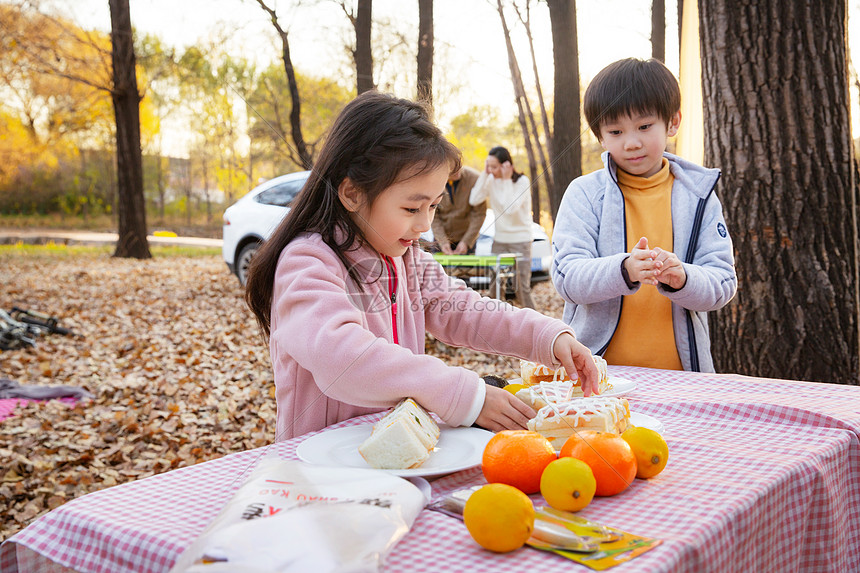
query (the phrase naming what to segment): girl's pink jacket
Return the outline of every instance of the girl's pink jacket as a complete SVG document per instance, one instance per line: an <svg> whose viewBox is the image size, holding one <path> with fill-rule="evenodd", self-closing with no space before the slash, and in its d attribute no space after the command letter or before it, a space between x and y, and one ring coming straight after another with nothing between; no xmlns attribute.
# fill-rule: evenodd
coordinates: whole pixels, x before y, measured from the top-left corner
<svg viewBox="0 0 860 573"><path fill-rule="evenodd" d="M437 358L425 355L425 330L449 345L560 366L552 354L552 343L561 332L572 332L566 324L529 309L519 309L479 295L459 280L449 277L431 255L415 247L396 259L396 325L399 345L394 343L389 275L381 255L367 245L346 254L365 281L363 292L351 279L345 266L317 234L304 234L296 238L281 252L275 278L271 323L270 349L276 388L277 412L276 441L292 438L356 416L393 407L401 398L410 397L452 426L474 423L469 412L484 384L478 374L465 368L449 366ZM497 374L511 378L520 366L512 358L510 371Z"/></svg>

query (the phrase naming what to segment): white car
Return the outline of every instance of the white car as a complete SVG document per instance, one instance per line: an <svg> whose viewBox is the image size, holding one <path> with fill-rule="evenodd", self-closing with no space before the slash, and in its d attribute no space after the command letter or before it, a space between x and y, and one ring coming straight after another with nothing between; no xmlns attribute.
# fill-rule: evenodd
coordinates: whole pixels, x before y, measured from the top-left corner
<svg viewBox="0 0 860 573"><path fill-rule="evenodd" d="M303 186L310 172L303 171L277 177L262 183L225 210L223 218L223 240L222 253L229 270L237 276L241 284L245 284L249 263L260 244L269 237L289 210L289 206ZM532 277L533 282L547 279L552 257L550 241L545 231L537 224L533 222ZM476 255L490 255L493 241L495 216L492 210L488 209L486 219L475 246ZM487 285L486 273L477 273L469 280L476 289ZM433 242L432 230L422 234L422 241Z"/></svg>

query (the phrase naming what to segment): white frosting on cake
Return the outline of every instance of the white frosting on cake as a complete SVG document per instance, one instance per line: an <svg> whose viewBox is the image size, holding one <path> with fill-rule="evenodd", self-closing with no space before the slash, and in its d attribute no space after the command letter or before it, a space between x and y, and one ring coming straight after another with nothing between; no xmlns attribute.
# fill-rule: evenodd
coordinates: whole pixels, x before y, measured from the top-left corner
<svg viewBox="0 0 860 573"><path fill-rule="evenodd" d="M555 445L559 445L576 431L584 429L620 433L627 429L630 414L628 401L624 398L595 396L587 398L575 398L568 401L556 404L550 403L539 410L534 418L528 422L528 429L539 432L546 437Z"/></svg>
<svg viewBox="0 0 860 573"><path fill-rule="evenodd" d="M524 388L515 393L517 397L537 410L542 408L549 404L556 404L566 402L571 398L571 393L573 385L571 381L561 382L541 382L535 385Z"/></svg>
<svg viewBox="0 0 860 573"><path fill-rule="evenodd" d="M611 419L613 424L617 424L620 420L629 418L629 408L626 398L592 396L594 397L580 398L561 403L549 404L538 411L536 420L545 420L558 419L558 417L565 417L576 427L585 425L595 417L600 416L605 416Z"/></svg>
<svg viewBox="0 0 860 573"><path fill-rule="evenodd" d="M556 369L540 364L523 360L520 360L521 378L524 384L532 386L545 383L571 382L572 390L568 398L584 396L578 378L571 379L563 366ZM598 392L602 393L612 388L608 380L607 362L600 356L592 355L593 360L598 371L599 379Z"/></svg>

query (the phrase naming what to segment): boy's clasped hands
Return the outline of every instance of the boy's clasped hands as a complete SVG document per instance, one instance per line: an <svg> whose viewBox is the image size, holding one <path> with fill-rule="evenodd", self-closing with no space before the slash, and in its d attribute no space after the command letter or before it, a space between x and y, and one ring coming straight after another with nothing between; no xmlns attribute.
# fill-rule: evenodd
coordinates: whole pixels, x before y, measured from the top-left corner
<svg viewBox="0 0 860 573"><path fill-rule="evenodd" d="M666 284L673 289L677 290L683 287L686 283L687 276L681 261L674 253L666 251L658 247L650 250L647 237L642 237L634 247L624 263L629 277L632 282L639 282L656 286L660 283Z"/></svg>

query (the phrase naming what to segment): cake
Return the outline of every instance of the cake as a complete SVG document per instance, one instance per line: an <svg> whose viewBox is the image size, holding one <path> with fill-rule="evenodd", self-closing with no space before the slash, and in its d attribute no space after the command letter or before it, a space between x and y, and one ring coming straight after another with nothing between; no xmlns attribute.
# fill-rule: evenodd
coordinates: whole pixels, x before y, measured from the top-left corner
<svg viewBox="0 0 860 573"><path fill-rule="evenodd" d="M558 404L571 400L572 382L568 381L550 382L541 382L537 384L524 387L515 393L516 397L523 401L534 409L539 410L551 403Z"/></svg>
<svg viewBox="0 0 860 573"><path fill-rule="evenodd" d="M418 467L425 462L438 441L440 433L439 427L430 415L410 397L402 401L375 424L370 436L359 446L359 452L371 467L382 469L410 469Z"/></svg>
<svg viewBox="0 0 860 573"><path fill-rule="evenodd" d="M607 397L595 396L586 398L577 398L558 404L548 404L539 410L536 416L528 422L528 429L539 433L548 439L558 450L572 434L581 430L593 430L621 434L629 425L630 414L629 405L624 397Z"/></svg>
<svg viewBox="0 0 860 573"><path fill-rule="evenodd" d="M564 382L570 382L572 386L570 397L582 397L581 382L577 379L571 379L563 366L556 369L540 364L523 360L520 363L522 380L524 385L531 386L547 382L553 383ZM598 389L598 393L602 393L612 388L612 384L608 382L607 365L606 361L601 357L597 355L592 356L600 376Z"/></svg>

